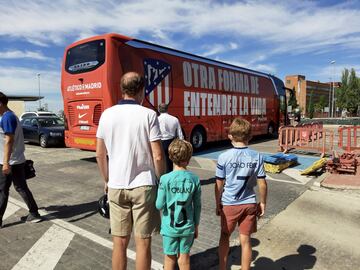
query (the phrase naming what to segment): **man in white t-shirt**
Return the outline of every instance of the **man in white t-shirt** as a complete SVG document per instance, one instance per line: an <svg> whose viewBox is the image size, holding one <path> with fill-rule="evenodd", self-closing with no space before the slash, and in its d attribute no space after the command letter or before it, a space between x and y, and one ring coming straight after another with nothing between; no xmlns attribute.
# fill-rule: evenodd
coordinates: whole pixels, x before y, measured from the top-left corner
<svg viewBox="0 0 360 270"><path fill-rule="evenodd" d="M144 80L138 73L130 72L123 75L121 79L121 90L124 98L116 105L104 111L101 116L97 132L97 148L96 153L98 165L105 184L104 190L108 193L110 208L110 222L113 241L112 269L126 269L127 261L126 251L132 231L134 231L136 250L136 269L141 270L151 269L151 235L159 232L160 222L160 215L155 206L157 189L156 185L158 180L165 170L165 166L161 141L161 135L156 112L140 105L144 98Z"/></svg>
<svg viewBox="0 0 360 270"><path fill-rule="evenodd" d="M166 171L167 173L172 171L173 169L173 164L169 157L168 148L172 141L176 138L183 140L184 138L180 124L179 120L175 117L169 114L168 113L168 105L163 103L158 106L158 110L160 114L159 118L158 116L159 121L160 129L162 136L161 140L162 144L165 154L167 168Z"/></svg>

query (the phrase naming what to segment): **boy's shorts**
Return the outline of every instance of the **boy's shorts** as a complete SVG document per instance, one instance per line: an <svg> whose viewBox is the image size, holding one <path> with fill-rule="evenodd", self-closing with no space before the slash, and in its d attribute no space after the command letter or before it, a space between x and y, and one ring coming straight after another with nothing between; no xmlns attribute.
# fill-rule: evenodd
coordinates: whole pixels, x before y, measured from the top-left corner
<svg viewBox="0 0 360 270"><path fill-rule="evenodd" d="M237 223L239 227L239 233L245 235L250 235L257 231L257 204L242 204L240 205L224 205L222 209L221 218L221 229L223 233L230 235L234 230Z"/></svg>
<svg viewBox="0 0 360 270"><path fill-rule="evenodd" d="M110 218L111 234L114 236L118 236L122 237L131 235L134 226L134 236L142 238L149 238L155 233L159 233L160 225L160 214L155 205L157 190L157 186L142 186L132 189L115 189L109 188L108 194L110 209Z"/></svg>
<svg viewBox="0 0 360 270"><path fill-rule="evenodd" d="M189 253L194 241L194 235L185 236L181 237L172 237L163 235L163 248L164 254L169 255L176 255L180 253L183 254L187 254Z"/></svg>

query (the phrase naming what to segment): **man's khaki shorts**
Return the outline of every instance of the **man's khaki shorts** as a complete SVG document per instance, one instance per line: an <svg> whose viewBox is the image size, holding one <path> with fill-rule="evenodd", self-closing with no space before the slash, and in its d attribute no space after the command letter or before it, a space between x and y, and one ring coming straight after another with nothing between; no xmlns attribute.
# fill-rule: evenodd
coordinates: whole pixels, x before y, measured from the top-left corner
<svg viewBox="0 0 360 270"><path fill-rule="evenodd" d="M111 234L114 236L120 236L122 237L131 235L134 226L134 236L142 238L150 238L154 233L159 233L160 227L160 212L156 209L155 204L157 193L157 186L143 186L132 189L113 189L109 188L108 193L110 209L110 216Z"/></svg>

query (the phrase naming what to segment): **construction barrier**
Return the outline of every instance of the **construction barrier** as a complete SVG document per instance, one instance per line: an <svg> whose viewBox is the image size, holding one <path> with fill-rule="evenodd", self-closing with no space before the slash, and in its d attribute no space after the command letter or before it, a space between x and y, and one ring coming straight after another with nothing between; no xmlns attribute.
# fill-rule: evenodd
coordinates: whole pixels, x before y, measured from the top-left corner
<svg viewBox="0 0 360 270"><path fill-rule="evenodd" d="M287 126L279 128L279 143L280 151L285 153L293 149L307 150L310 151L320 152L322 157L327 153L331 153L334 148L334 132L331 130L327 130L323 129L322 125L318 123L301 126L291 127Z"/></svg>
<svg viewBox="0 0 360 270"><path fill-rule="evenodd" d="M360 150L360 126L350 126L348 127L339 127L338 132L339 139L338 144L339 148L341 148L349 152L356 150Z"/></svg>

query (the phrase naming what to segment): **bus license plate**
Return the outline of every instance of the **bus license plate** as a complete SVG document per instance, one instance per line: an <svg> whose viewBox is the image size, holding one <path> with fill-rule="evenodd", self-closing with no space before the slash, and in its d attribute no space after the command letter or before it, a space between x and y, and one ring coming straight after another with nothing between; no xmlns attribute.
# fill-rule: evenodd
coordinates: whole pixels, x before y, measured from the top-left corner
<svg viewBox="0 0 360 270"><path fill-rule="evenodd" d="M80 130L88 131L90 128L90 126L80 126Z"/></svg>

